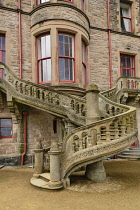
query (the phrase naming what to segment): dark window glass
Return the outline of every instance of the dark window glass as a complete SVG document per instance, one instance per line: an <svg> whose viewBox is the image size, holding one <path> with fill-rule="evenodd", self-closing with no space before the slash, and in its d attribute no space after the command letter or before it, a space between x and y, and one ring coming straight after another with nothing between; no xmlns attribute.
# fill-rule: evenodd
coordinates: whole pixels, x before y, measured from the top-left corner
<svg viewBox="0 0 140 210"><path fill-rule="evenodd" d="M135 58L134 56L126 55L121 55L121 76L135 77Z"/></svg>
<svg viewBox="0 0 140 210"><path fill-rule="evenodd" d="M59 34L59 62L60 76L60 80L67 81L74 81L74 37L70 35L64 34Z"/></svg>
<svg viewBox="0 0 140 210"><path fill-rule="evenodd" d="M12 119L0 119L0 136L1 138L12 137Z"/></svg>

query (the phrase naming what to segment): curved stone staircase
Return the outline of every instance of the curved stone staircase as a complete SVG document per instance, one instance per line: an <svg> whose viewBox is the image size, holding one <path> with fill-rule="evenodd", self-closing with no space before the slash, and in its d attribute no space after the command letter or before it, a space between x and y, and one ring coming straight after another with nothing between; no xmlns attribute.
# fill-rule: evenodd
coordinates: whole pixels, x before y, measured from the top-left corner
<svg viewBox="0 0 140 210"><path fill-rule="evenodd" d="M86 125L87 111L87 102L85 98L81 98L57 91L52 88L39 85L17 78L13 72L4 64L0 63L0 69L3 69L3 78L0 79L0 89L6 93L8 102L16 101L48 112L61 118L68 119L73 123L79 127L68 133L62 143L62 148L58 147L57 142L51 144L50 155L52 157L50 165L52 164L58 169L59 175L58 181L53 181L54 172L50 172L50 182L49 181L48 175L39 174L31 179L31 183L36 186L49 189L57 189L69 185L70 179L69 181L70 174L83 166L102 160L123 150L131 145L136 139L137 134L136 121L136 110L134 107L130 107L118 104L108 99L104 96L106 93L98 95L99 99L99 109L100 117L96 122ZM55 186L48 184L51 182L55 182ZM112 88L112 96L115 90ZM59 161L55 159L59 155ZM55 165L55 160L58 164Z"/></svg>

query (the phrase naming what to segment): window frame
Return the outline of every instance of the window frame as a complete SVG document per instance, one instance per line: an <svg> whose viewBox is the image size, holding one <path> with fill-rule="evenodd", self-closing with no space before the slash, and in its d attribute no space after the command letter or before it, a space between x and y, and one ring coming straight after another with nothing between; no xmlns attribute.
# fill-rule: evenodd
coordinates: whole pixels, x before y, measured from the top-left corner
<svg viewBox="0 0 140 210"><path fill-rule="evenodd" d="M125 54L126 53L121 53L120 56L120 75L125 77L132 77L132 78L136 77L136 72L135 59L135 55ZM135 67L131 66L133 67L123 67L122 64L121 60L122 56L126 57L130 57L132 60L131 64L132 62L134 66ZM130 74L131 76L126 75L126 76L123 75L123 69L125 69L130 70Z"/></svg>
<svg viewBox="0 0 140 210"><path fill-rule="evenodd" d="M76 61L75 56L75 35L71 33L62 32L58 32L58 63L59 67L58 65L59 73L59 82L64 82L75 83L76 78L75 73L75 59ZM60 50L59 45L59 36L60 34L65 35L67 35L73 37L73 50L72 48L74 55L73 57L65 56L60 56L59 53L59 48ZM73 60L73 80L64 80L66 79L62 80L60 78L60 58L67 58Z"/></svg>
<svg viewBox="0 0 140 210"><path fill-rule="evenodd" d="M84 87L86 87L87 83L87 46L84 40L81 41L82 47L82 82ZM84 68L84 74L83 71L83 66ZM84 54L83 52L84 49ZM84 77L84 81L83 79Z"/></svg>
<svg viewBox="0 0 140 210"><path fill-rule="evenodd" d="M12 122L12 118L0 118L0 139L5 138L12 138L13 128ZM11 128L11 135L9 136L1 136L1 128ZM1 120L3 119L7 119L11 120L11 127L2 127L1 124Z"/></svg>
<svg viewBox="0 0 140 210"><path fill-rule="evenodd" d="M3 37L5 38L5 49L3 49L5 50L1 49L1 45L0 48L0 62L1 62L5 63L6 62L6 55L5 57L5 62L3 60L2 62L2 52L5 52L6 54L6 41L5 34L1 33L0 34L0 38Z"/></svg>
<svg viewBox="0 0 140 210"><path fill-rule="evenodd" d="M0 34L0 38L3 37L5 38L4 41L5 39L4 50L3 49L2 50L0 45L0 49L0 62L6 63L6 40L5 34L1 33ZM0 69L0 78L3 78L4 77L4 73L3 69ZM5 52L4 58L4 62L2 59L2 56L3 52Z"/></svg>
<svg viewBox="0 0 140 210"><path fill-rule="evenodd" d="M121 31L124 32L132 32L132 4L129 2L125 2L121 1L120 4L120 19ZM128 5L130 9L130 19L129 17L121 16L121 7L122 9L121 4ZM130 20L130 30L129 31L125 30L122 29L122 23L121 25L122 19L124 20L125 19Z"/></svg>
<svg viewBox="0 0 140 210"><path fill-rule="evenodd" d="M36 36L36 54L37 68L37 83L40 84L51 83L52 79L51 77L51 80L44 81L40 81L40 74L39 63L40 61L50 59L52 63L51 47L51 37L50 32L46 32L48 33L39 34L41 35ZM38 39L44 36L47 36L45 35L50 35L50 54L51 56L46 57L38 59L38 55L39 57L38 52L38 46L39 48L38 43ZM52 65L51 67L51 76L52 74Z"/></svg>

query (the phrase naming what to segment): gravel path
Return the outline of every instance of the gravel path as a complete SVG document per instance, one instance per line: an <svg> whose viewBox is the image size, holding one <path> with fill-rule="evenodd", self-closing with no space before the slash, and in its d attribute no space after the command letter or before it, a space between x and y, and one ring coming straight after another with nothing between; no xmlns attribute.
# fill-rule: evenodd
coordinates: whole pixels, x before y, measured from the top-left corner
<svg viewBox="0 0 140 210"><path fill-rule="evenodd" d="M112 160L104 161L104 165L107 173L107 180L103 183L93 183L84 179L83 173L75 173L72 178L72 183L70 188L65 190L53 191L39 189L34 187L30 185L29 181L32 176L33 172L33 168L21 167L5 167L0 170L0 210L140 210L140 161L132 161Z"/></svg>

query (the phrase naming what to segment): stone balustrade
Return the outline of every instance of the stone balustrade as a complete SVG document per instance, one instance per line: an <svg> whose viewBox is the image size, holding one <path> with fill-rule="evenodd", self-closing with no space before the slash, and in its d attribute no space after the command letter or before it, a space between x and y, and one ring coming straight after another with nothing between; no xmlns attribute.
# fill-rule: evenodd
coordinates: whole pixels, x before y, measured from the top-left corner
<svg viewBox="0 0 140 210"><path fill-rule="evenodd" d="M113 101L115 100L116 90L117 90L116 87L113 88L106 91L103 91L102 94L103 96Z"/></svg>
<svg viewBox="0 0 140 210"><path fill-rule="evenodd" d="M125 148L130 146L136 139L137 130L136 125L136 109L132 107L126 107L126 111L123 113L119 113L115 116L112 116L106 119L100 120L92 124L73 130L67 137L64 143L63 148L63 153L61 158L62 162L62 177L65 178L67 177L74 171L79 167L90 163L97 161L97 158L102 159L103 157L107 157L121 151Z"/></svg>
<svg viewBox="0 0 140 210"><path fill-rule="evenodd" d="M3 85L1 81L1 86L4 88L4 86L8 86L10 88L8 88L12 95L16 98L20 99L20 101L25 101L24 103L31 105L35 104L36 106L40 106L45 109L49 109L50 113L52 112L54 115L54 112L61 115L62 117L67 116L75 123L79 125L81 125L85 124L86 104L85 100L79 97L69 95L69 94L64 93L57 91L52 88L41 85L35 84L34 83L17 78L15 74L4 64L0 63L0 68L3 76L2 76L1 80L3 83Z"/></svg>
<svg viewBox="0 0 140 210"><path fill-rule="evenodd" d="M131 89L136 90L140 89L140 78L134 77L120 77L117 81L117 88L118 90L125 89Z"/></svg>

